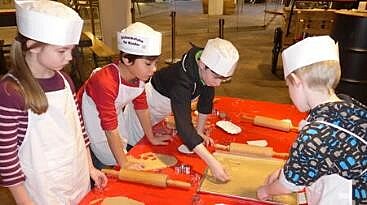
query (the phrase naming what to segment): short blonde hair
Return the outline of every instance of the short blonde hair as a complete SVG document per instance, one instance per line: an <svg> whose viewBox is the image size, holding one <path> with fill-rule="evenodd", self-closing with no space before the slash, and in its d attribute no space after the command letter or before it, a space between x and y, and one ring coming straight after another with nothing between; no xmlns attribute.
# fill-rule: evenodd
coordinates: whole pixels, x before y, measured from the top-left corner
<svg viewBox="0 0 367 205"><path fill-rule="evenodd" d="M298 69L292 72L297 76L303 80L310 89L314 90L321 91L327 90L328 92L335 89L339 82L341 74L341 71L339 62L334 60L328 61L323 61L311 64ZM293 83L293 79L289 79L291 76L289 74L288 79Z"/></svg>

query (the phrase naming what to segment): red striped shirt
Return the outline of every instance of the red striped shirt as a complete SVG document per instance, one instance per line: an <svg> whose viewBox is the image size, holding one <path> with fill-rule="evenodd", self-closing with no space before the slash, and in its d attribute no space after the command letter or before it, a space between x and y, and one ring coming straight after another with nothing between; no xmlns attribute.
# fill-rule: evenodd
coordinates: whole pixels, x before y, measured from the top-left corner
<svg viewBox="0 0 367 205"><path fill-rule="evenodd" d="M18 155L18 151L24 139L27 130L28 122L28 110L25 109L25 104L23 96L20 94L18 85L11 80L9 76L0 81L0 160L0 186L13 186L23 182L25 178L20 165L20 161ZM45 92L49 92L64 89L65 85L62 77L58 73L49 79L39 79L39 83ZM86 146L90 144L88 136L87 136L79 107L78 107L78 113ZM62 73L71 86L76 104L75 88L69 76L64 73Z"/></svg>

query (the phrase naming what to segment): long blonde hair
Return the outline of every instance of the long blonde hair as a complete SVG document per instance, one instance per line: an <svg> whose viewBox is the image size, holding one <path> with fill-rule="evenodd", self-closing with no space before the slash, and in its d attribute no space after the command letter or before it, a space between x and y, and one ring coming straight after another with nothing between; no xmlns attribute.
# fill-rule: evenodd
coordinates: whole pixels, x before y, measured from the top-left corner
<svg viewBox="0 0 367 205"><path fill-rule="evenodd" d="M42 88L37 79L35 79L25 59L25 54L31 49L37 47L47 45L38 41L30 47L27 47L27 41L30 39L20 34L19 33L12 45L10 53L11 68L8 72L17 78L21 93L24 97L25 103L25 109L30 109L37 114L41 114L47 111L48 106L48 102L45 94Z"/></svg>

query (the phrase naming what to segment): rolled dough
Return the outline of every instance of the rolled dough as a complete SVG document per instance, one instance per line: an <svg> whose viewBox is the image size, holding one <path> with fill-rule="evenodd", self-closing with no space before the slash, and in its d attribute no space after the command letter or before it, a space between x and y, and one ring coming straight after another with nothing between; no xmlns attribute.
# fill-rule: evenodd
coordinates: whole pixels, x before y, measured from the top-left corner
<svg viewBox="0 0 367 205"><path fill-rule="evenodd" d="M140 163L144 165L144 169L142 170L156 170L165 168L173 166L177 163L177 159L173 156L164 154L149 152L145 153L143 153L139 155L140 156L136 158L132 156L128 156L128 161Z"/></svg>
<svg viewBox="0 0 367 205"><path fill-rule="evenodd" d="M257 188L264 184L265 179L270 173L283 165L285 161L271 158L259 158L243 156L228 153L216 152L213 155L225 168L231 178L230 182L222 183L216 180L209 171L207 171L199 189L202 192L210 193L228 196L234 196L242 198L257 200L256 194ZM296 204L296 195L283 195L272 198L275 203L280 203L292 205Z"/></svg>

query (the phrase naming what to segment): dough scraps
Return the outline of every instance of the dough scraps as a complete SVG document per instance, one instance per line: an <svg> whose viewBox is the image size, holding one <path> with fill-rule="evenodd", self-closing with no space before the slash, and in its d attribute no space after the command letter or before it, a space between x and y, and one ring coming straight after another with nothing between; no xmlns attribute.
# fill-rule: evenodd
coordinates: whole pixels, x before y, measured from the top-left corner
<svg viewBox="0 0 367 205"><path fill-rule="evenodd" d="M230 121L222 120L221 121L217 121L216 124L219 127L228 133L233 134L238 134L242 131L241 127L238 126Z"/></svg>
<svg viewBox="0 0 367 205"><path fill-rule="evenodd" d="M144 169L142 169L146 171L149 170L155 170L162 169L173 166L178 163L176 157L169 155L157 153L149 152L146 153L143 153L141 154L136 158L132 156L127 156L128 159L129 160L127 161L140 163L144 165Z"/></svg>

